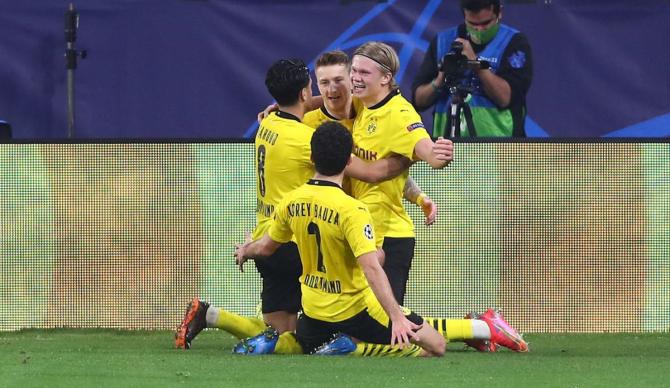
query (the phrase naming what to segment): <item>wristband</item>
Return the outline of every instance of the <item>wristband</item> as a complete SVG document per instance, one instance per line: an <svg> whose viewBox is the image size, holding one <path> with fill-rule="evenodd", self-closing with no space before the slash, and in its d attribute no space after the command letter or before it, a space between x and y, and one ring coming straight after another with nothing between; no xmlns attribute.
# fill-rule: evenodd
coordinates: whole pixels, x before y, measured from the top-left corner
<svg viewBox="0 0 670 388"><path fill-rule="evenodd" d="M420 193L416 200L416 204L420 206L423 206L425 199L429 197L424 193Z"/></svg>

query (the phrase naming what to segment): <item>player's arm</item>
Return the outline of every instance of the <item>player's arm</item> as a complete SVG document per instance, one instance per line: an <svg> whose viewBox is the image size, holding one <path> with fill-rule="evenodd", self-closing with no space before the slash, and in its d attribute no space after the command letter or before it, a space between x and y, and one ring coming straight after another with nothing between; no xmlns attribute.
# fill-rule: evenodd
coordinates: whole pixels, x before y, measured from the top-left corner
<svg viewBox="0 0 670 388"><path fill-rule="evenodd" d="M433 142L430 138L423 138L416 143L414 149L414 155L415 159L419 159L425 161L432 167L436 169L444 168L446 166L453 160L454 151L453 144L450 140L440 137L437 141Z"/></svg>
<svg viewBox="0 0 670 388"><path fill-rule="evenodd" d="M422 192L421 188L415 183L411 177L408 177L403 192L403 197L410 202L415 204L421 208L426 218L425 221L425 225L432 225L435 221L437 214L437 206L426 194Z"/></svg>
<svg viewBox="0 0 670 388"><path fill-rule="evenodd" d="M379 262L376 251L363 254L358 257L358 261L363 271L372 290L380 303L388 315L392 323L392 332L391 345L397 344L402 347L410 344L410 339L416 337L415 331L421 327L413 323L406 318L394 297L387 277Z"/></svg>
<svg viewBox="0 0 670 388"><path fill-rule="evenodd" d="M387 158L381 159L371 162L366 162L352 154L352 161L345 169L345 174L351 177L365 182L374 184L379 183L397 176L410 167L412 162L407 158L403 156L397 155Z"/></svg>
<svg viewBox="0 0 670 388"><path fill-rule="evenodd" d="M235 251L234 256L236 259L236 263L243 273L243 264L248 260L252 260L264 258L273 254L282 244L282 243L276 241L269 237L268 234L264 234L259 240L252 241L248 233L244 243L235 245Z"/></svg>
<svg viewBox="0 0 670 388"><path fill-rule="evenodd" d="M257 122L260 124L264 118L266 118L270 113L279 109L279 107L277 103L273 103L269 105L265 108L265 109L257 114Z"/></svg>

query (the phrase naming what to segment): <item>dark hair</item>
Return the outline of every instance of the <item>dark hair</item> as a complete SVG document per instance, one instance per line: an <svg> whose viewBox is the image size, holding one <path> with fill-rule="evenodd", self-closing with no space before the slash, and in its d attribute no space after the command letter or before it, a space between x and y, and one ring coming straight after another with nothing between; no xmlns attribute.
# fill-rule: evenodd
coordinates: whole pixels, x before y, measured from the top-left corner
<svg viewBox="0 0 670 388"><path fill-rule="evenodd" d="M268 70L265 81L266 86L269 92L279 105L285 105L289 106L294 104L298 101L298 97L301 90L309 85L310 78L309 71L304 62L299 59L281 59L273 64Z"/></svg>
<svg viewBox="0 0 670 388"><path fill-rule="evenodd" d="M483 9L493 6L493 12L497 15L499 15L501 6L501 0L460 0L460 6L462 11L469 10L467 11L476 12L480 11Z"/></svg>
<svg viewBox="0 0 670 388"><path fill-rule="evenodd" d="M349 67L351 63L349 56L344 52L340 50L334 50L322 53L317 59L315 63L315 69L322 66L339 65L344 65L347 67Z"/></svg>
<svg viewBox="0 0 670 388"><path fill-rule="evenodd" d="M353 140L351 134L341 123L333 121L328 121L317 127L311 139L311 155L317 172L326 176L334 176L342 172L346 166L350 157L353 145Z"/></svg>

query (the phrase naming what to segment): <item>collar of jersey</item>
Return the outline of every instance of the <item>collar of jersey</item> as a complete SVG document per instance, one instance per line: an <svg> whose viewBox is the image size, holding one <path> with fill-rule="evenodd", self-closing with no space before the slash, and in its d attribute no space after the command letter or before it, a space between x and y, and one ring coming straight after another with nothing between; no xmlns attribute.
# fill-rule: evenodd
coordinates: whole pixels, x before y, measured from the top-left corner
<svg viewBox="0 0 670 388"><path fill-rule="evenodd" d="M331 114L328 111L325 106L323 106L320 108L323 114L332 120L336 121L345 120L343 119L339 119L335 117ZM354 118L355 116L355 111L354 113Z"/></svg>
<svg viewBox="0 0 670 388"><path fill-rule="evenodd" d="M277 110L276 113L277 116L281 118L293 120L300 122L302 121L296 116L290 113L285 112L280 110Z"/></svg>
<svg viewBox="0 0 670 388"><path fill-rule="evenodd" d="M382 100L378 103L368 108L369 109L377 109L383 106L395 96L400 94L400 90L396 88L396 89L391 90L391 92Z"/></svg>
<svg viewBox="0 0 670 388"><path fill-rule="evenodd" d="M323 186L327 186L336 187L342 189L337 183L325 180L311 179L306 183L310 185Z"/></svg>
<svg viewBox="0 0 670 388"><path fill-rule="evenodd" d="M335 117L329 113L325 106L322 106L321 109L322 113L326 116L332 120L337 121L341 120Z"/></svg>

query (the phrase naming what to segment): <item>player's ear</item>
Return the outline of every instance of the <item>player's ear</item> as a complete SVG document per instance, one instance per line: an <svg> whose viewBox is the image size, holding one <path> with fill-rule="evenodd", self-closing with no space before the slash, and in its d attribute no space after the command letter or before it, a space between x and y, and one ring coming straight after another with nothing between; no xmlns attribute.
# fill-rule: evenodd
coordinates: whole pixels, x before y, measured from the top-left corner
<svg viewBox="0 0 670 388"><path fill-rule="evenodd" d="M346 164L346 166L352 165L351 164L353 160L352 154L350 154Z"/></svg>
<svg viewBox="0 0 670 388"><path fill-rule="evenodd" d="M300 98L301 102L306 102L308 98L309 94L308 87L301 89L300 94Z"/></svg>
<svg viewBox="0 0 670 388"><path fill-rule="evenodd" d="M385 72L382 78L382 86L389 86L392 80L392 75L389 73L387 73Z"/></svg>

